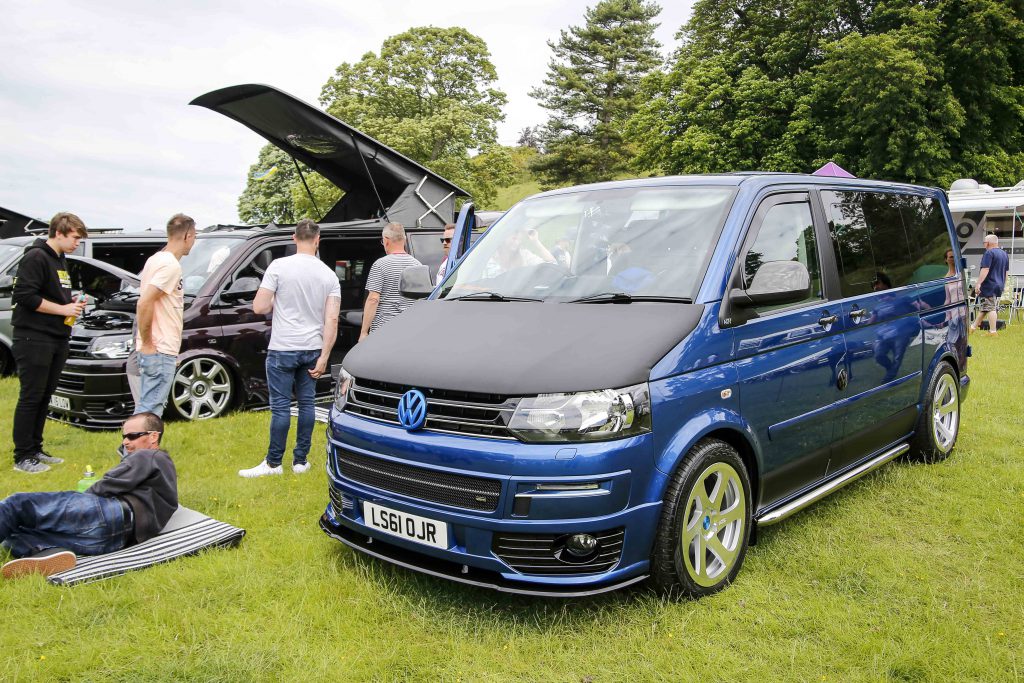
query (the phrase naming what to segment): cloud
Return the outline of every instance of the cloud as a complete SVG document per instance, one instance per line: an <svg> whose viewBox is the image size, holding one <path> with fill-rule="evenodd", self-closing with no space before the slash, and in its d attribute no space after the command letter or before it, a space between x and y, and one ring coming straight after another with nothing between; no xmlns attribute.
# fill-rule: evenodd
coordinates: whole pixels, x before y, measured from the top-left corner
<svg viewBox="0 0 1024 683"><path fill-rule="evenodd" d="M104 3L8 3L5 7L5 58L0 65L0 205L44 219L61 210L77 211L92 227L158 228L177 210L192 214L200 224L237 221L236 201L264 139L232 121L186 103L203 92L238 83L268 83L315 104L321 87L339 63L357 61L366 51L377 51L385 38L417 25L463 26L486 41L509 101L498 139L513 145L522 127L542 123L548 116L527 93L543 79L551 53L545 41L557 39L560 30L582 23L587 2L552 3L539 0L427 3L408 0L374 3L339 3L333 0L313 0L284 4L266 1L154 3L118 0ZM689 14L689 1L663 10L658 37L666 49L674 47L673 35Z"/></svg>

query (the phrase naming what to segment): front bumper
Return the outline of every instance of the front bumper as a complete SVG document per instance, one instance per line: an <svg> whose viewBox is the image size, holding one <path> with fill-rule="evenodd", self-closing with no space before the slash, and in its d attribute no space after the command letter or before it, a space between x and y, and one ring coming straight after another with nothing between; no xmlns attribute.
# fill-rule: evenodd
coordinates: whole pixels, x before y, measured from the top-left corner
<svg viewBox="0 0 1024 683"><path fill-rule="evenodd" d="M661 501L645 502L630 478L648 479L637 456L645 445L624 441L594 457L594 462L535 461L524 455L519 463L506 463L508 470L495 465L501 449L506 454L532 448L525 444L495 443L487 439L422 435L396 439L385 425L367 425L357 431L351 422L342 430L337 423L328 431L330 502L320 521L321 528L333 538L361 552L430 575L500 591L539 596L579 597L614 590L643 580L648 576L650 554L661 511ZM365 502L447 524L447 548L434 547L370 526L363 516ZM458 477L475 477L496 483L497 497L489 497L480 509L445 498L444 502L390 487L408 474L410 467L439 487L458 487ZM549 485L577 483L589 479L601 480L607 495L570 497L552 500L536 493L527 514L519 504L523 491L535 492L528 481L542 481ZM558 540L577 532L598 536L605 563L583 567L560 559ZM386 468L374 473L377 478L343 473L339 460L342 454L354 461L376 457ZM526 560L511 556L506 546L526 537L553 539ZM415 456L419 447L452 456L445 464ZM632 472L616 468L629 459L642 470ZM395 453L396 444L404 446L402 453ZM478 448L474 459L467 449Z"/></svg>
<svg viewBox="0 0 1024 683"><path fill-rule="evenodd" d="M47 414L51 419L90 429L118 429L134 411L134 405L127 379L124 359L102 360L91 360L70 358L62 371Z"/></svg>

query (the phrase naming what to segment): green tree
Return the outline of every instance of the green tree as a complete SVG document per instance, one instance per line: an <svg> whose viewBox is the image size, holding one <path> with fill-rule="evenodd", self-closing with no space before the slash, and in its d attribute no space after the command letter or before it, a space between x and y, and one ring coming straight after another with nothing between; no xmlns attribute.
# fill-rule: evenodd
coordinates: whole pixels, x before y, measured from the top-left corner
<svg viewBox="0 0 1024 683"><path fill-rule="evenodd" d="M691 19L679 33L681 43L670 69L646 79L644 104L626 128L626 137L638 150L636 170L682 173L751 169L807 172L831 158L858 175L943 185L958 177L972 176L994 184L1013 184L1024 174L1024 48L1022 44L1024 3L1016 0L774 0L698 0Z"/></svg>
<svg viewBox="0 0 1024 683"><path fill-rule="evenodd" d="M245 188L238 200L238 213L241 220L246 223L266 223L272 221L283 223L296 222L296 211L290 188L292 183L298 179L291 157L274 145L267 144L260 150L257 162L250 167Z"/></svg>
<svg viewBox="0 0 1024 683"><path fill-rule="evenodd" d="M304 165L300 164L307 183L316 200L316 209L296 170L293 158L272 144L267 144L260 150L258 161L250 167L246 187L238 201L238 213L241 220L247 223L293 223L303 218L318 220L340 199L343 191Z"/></svg>
<svg viewBox="0 0 1024 683"><path fill-rule="evenodd" d="M494 199L495 185L509 167L497 144L496 124L504 118L505 94L494 86L498 77L485 42L462 28L418 27L385 39L379 54L369 52L354 64L342 63L323 88L320 101L328 112L372 136L469 191L477 202ZM471 150L480 152L471 158Z"/></svg>
<svg viewBox="0 0 1024 683"><path fill-rule="evenodd" d="M548 43L554 54L542 87L533 90L530 94L552 113L542 134L546 154L538 157L533 167L548 186L611 179L627 169L631 152L621 133L623 125L638 109L640 85L644 77L661 64L658 44L653 37L660 6L645 0L602 0L595 7L586 9L585 24L561 31L559 41Z"/></svg>

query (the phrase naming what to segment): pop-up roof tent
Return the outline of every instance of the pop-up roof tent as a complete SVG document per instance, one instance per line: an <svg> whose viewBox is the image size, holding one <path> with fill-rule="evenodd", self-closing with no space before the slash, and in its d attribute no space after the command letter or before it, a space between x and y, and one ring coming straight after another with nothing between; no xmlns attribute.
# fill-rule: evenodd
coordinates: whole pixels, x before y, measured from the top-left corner
<svg viewBox="0 0 1024 683"><path fill-rule="evenodd" d="M338 119L282 91L266 85L250 84L229 87L210 92L194 99L190 104L206 107L243 124L324 177L344 191L342 199L321 218L321 224L370 219L382 219L403 224L406 228L425 227L441 227L453 219L456 196L469 196L465 191L417 163Z"/></svg>

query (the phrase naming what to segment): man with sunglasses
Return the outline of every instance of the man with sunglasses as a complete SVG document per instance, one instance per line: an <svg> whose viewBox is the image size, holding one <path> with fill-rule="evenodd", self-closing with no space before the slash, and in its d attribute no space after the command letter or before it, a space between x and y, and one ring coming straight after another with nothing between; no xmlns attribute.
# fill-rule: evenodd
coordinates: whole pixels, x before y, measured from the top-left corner
<svg viewBox="0 0 1024 683"><path fill-rule="evenodd" d="M435 281L435 285L440 283L446 273L451 246L456 227L454 223L449 223L444 226L444 231L441 240L444 252L444 257L438 269Z"/></svg>
<svg viewBox="0 0 1024 683"><path fill-rule="evenodd" d="M123 460L84 493L70 491L14 494L0 502L0 540L16 559L4 564L0 572L6 579L34 573L48 575L74 568L77 555L98 555L117 551L129 545L146 541L158 534L178 507L176 469L168 454L159 447L164 427L161 418L152 413L138 413L123 424L122 440Z"/></svg>

